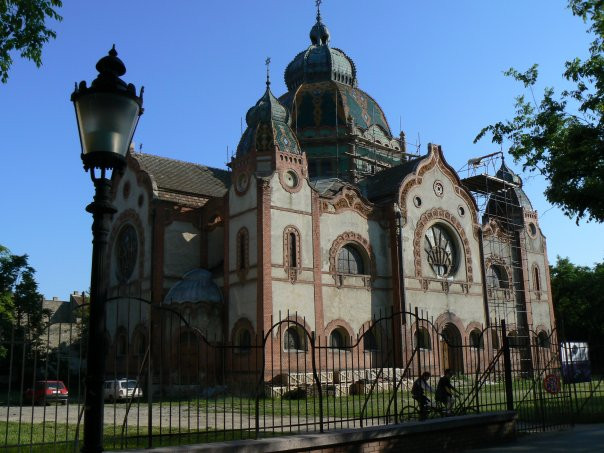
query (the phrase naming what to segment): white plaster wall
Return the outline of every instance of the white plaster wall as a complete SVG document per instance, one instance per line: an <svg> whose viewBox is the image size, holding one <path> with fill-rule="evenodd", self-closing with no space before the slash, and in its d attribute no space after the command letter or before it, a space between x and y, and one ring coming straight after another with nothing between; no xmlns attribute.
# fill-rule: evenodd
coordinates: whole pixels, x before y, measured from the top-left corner
<svg viewBox="0 0 604 453"><path fill-rule="evenodd" d="M384 315L389 314L392 303L391 291L360 288L338 288L334 286L323 286L323 297L324 319L325 325L334 320L342 319L349 323L353 330L352 334L355 336L361 331L362 324L369 321L375 316Z"/></svg>
<svg viewBox="0 0 604 453"><path fill-rule="evenodd" d="M244 317L250 320L255 330L257 318L256 307L257 292L256 287L257 283L256 279L238 284L229 287L229 318L228 322L229 328L229 332L226 333L229 338L232 332L232 328L237 320Z"/></svg>
<svg viewBox="0 0 604 453"><path fill-rule="evenodd" d="M240 229L247 228L249 241L249 267L256 266L258 261L258 246L257 223L257 210L253 210L244 213L236 217L229 219L229 269L233 272L237 270L237 235Z"/></svg>
<svg viewBox="0 0 604 453"><path fill-rule="evenodd" d="M469 242L473 275L473 281L470 285L468 294L463 294L461 283L466 283L467 274L465 254L461 238L454 227L444 219L434 220L427 224L425 228L434 223L442 222L449 225L451 233L455 235L457 243L458 266L454 275L446 280L449 284L449 292L443 291L441 283L428 264L424 247L424 232L422 231L420 245L422 261L422 273L420 278L432 279L428 291L418 290L406 291L407 305L408 310L416 306L426 311L436 319L441 313L449 311L460 317L465 326L471 322L485 323L485 317L482 287L481 263L478 238L474 234L474 226L472 214L475 208L455 192L456 183L447 177L438 166L434 167L423 175L422 183L410 189L404 202L406 207L407 221L403 228L403 254L405 279L405 286L413 288L419 288L415 267L413 243L416 228L422 214L434 208L441 208L448 211L457 218ZM442 197L437 196L434 190L434 184L437 179L444 187ZM421 197L421 206L416 207L413 202L415 196ZM462 216L457 209L461 206L466 213Z"/></svg>
<svg viewBox="0 0 604 453"><path fill-rule="evenodd" d="M281 184L279 178L279 173L275 172L271 178L271 201L272 205L278 206L294 210L309 212L311 211L311 190L306 179L299 175L301 188L298 192L292 193L285 190Z"/></svg>
<svg viewBox="0 0 604 453"><path fill-rule="evenodd" d="M273 281L272 286L273 320L276 322L280 319L285 319L288 315L288 310L291 317L297 313L300 318L305 318L306 322L311 328L315 329L314 292L314 285L307 284Z"/></svg>
<svg viewBox="0 0 604 453"><path fill-rule="evenodd" d="M165 227L164 258L164 275L168 277L180 277L189 271L200 266L200 233L198 229L189 222L175 221Z"/></svg>
<svg viewBox="0 0 604 453"><path fill-rule="evenodd" d="M231 216L240 212L254 208L257 204L257 180L253 174L249 179L249 186L246 192L241 195L236 192L233 184L229 189L229 215Z"/></svg>

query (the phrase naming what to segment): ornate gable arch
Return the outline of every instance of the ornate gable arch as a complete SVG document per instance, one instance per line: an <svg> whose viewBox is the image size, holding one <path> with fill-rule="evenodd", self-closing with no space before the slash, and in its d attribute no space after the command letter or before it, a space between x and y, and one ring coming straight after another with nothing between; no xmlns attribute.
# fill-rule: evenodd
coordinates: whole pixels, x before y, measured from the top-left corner
<svg viewBox="0 0 604 453"><path fill-rule="evenodd" d="M447 177L453 185L456 194L465 201L470 208L473 226L473 236L478 239L479 225L477 215L478 207L473 197L467 189L463 186L459 177L455 171L446 161L443 155L441 146L434 144L428 144L428 154L418 166L415 172L410 174L405 178L400 186L398 199L401 210L403 224L407 223L407 198L408 194L413 187L421 185L423 181L423 177L427 172L436 167Z"/></svg>

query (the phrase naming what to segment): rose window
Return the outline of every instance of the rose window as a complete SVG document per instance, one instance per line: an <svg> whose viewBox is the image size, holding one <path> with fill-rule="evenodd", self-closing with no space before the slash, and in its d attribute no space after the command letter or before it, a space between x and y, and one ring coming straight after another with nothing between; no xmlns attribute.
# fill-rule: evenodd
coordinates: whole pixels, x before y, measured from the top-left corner
<svg viewBox="0 0 604 453"><path fill-rule="evenodd" d="M434 225L425 232L425 251L427 255L427 260L433 271L439 277L445 278L451 275L454 270L456 261L456 251L453 239L449 232L442 226L438 225Z"/></svg>

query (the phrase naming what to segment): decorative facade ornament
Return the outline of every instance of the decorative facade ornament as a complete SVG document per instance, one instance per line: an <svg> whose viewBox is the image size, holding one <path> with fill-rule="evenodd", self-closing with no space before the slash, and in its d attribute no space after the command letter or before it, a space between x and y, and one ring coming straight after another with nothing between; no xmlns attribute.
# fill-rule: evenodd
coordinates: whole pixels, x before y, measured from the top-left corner
<svg viewBox="0 0 604 453"><path fill-rule="evenodd" d="M470 244L466 234L460 222L453 214L446 210L441 208L433 208L423 213L417 223L414 235L413 247L415 268L415 274L418 278L423 276L422 265L422 253L424 250L423 243L426 229L438 220L443 221L457 233L461 241L459 253L464 257L460 257L460 261L463 259L465 263L466 277L466 281L470 283L473 282L473 272L471 256Z"/></svg>
<svg viewBox="0 0 604 453"><path fill-rule="evenodd" d="M343 188L341 192L331 200L323 199L321 202L321 212L336 214L343 211L350 210L355 211L364 218L368 218L377 217L377 212L372 205L367 202L354 190L347 188Z"/></svg>
<svg viewBox="0 0 604 453"><path fill-rule="evenodd" d="M438 180L436 180L433 185L433 189L436 196L441 197L444 195L444 188L442 182Z"/></svg>
<svg viewBox="0 0 604 453"><path fill-rule="evenodd" d="M127 283L133 273L137 260L138 244L138 240L135 228L131 224L127 223L121 228L116 241L116 250L115 250L117 261L116 275L120 283Z"/></svg>
<svg viewBox="0 0 604 453"><path fill-rule="evenodd" d="M301 243L299 230L294 225L289 225L284 229L283 236L283 264L285 273L288 275L288 279L291 283L295 283L301 271L302 266L301 253Z"/></svg>

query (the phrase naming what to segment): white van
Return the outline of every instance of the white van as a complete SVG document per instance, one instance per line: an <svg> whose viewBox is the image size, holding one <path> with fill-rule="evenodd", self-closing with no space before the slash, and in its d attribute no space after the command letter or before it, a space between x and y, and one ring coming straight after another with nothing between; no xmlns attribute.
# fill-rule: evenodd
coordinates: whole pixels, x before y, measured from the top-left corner
<svg viewBox="0 0 604 453"><path fill-rule="evenodd" d="M142 397L142 391L140 387L137 387L137 381L123 378L123 379L108 380L104 382L103 391L105 401L112 402L116 401Z"/></svg>

